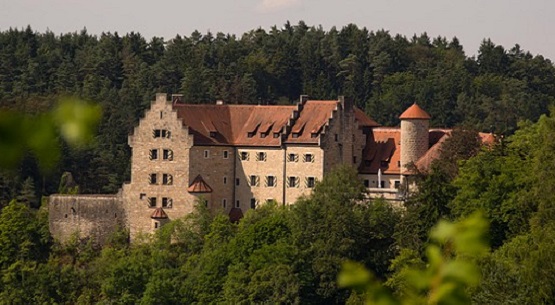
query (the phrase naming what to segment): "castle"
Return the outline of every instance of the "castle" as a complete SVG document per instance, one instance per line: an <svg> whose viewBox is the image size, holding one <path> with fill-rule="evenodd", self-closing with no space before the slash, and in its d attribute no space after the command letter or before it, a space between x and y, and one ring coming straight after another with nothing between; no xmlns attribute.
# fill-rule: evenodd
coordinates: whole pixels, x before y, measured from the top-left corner
<svg viewBox="0 0 555 305"><path fill-rule="evenodd" d="M439 147L450 130L429 129L430 116L415 103L400 116L401 128L382 127L342 96L337 100L310 100L304 95L296 105L227 105L220 101L210 105L196 105L184 103L181 95L173 95L169 101L166 94L157 94L149 109L129 137L129 144L132 149L131 170L131 181L124 184L117 195L51 195L49 204L50 230L55 238L65 241L76 231L82 237L91 236L100 242L117 227L128 227L131 241L142 233L151 233L169 221L190 214L196 201L202 200L211 209L223 209L235 222L249 209L253 209L269 200L291 205L299 196L309 193L318 181L339 164L348 164L358 169L359 176L373 197L383 197L389 200L402 200L404 193L401 188L404 178L412 173L406 171L407 165L413 163L424 170L438 154Z"/></svg>

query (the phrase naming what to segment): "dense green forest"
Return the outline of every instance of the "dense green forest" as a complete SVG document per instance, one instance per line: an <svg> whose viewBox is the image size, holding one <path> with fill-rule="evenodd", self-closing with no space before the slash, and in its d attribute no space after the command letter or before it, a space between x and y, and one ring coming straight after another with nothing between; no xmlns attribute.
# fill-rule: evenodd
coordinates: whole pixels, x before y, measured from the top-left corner
<svg viewBox="0 0 555 305"><path fill-rule="evenodd" d="M166 41L158 37L148 41L138 33L90 35L86 31L59 35L12 29L0 32L0 109L36 116L51 109L62 96L74 96L102 105L103 114L94 143L85 149L75 150L62 140L58 165L42 170L32 154L25 155L19 166L0 172L0 303L27 304L176 304L248 304L252 303L291 304L359 304L365 296L338 286L337 279L342 263L348 259L361 263L399 297L410 296L410 271L430 265L430 229L441 219L459 221L480 210L489 224L487 236L491 249L469 260L480 269L481 284L467 282L465 291L474 304L549 304L555 301L555 190L555 119L548 115L555 98L555 68L550 60L521 50L518 45L508 50L484 39L476 57L467 57L457 39L431 38L425 34L408 38L383 31L372 32L353 25L327 31L301 23L268 30L257 29L239 36L195 32ZM91 241L76 241L64 246L54 243L49 235L46 211L40 205L40 196L59 191L61 173L71 171L82 193L114 193L129 176L129 154L126 138L157 92L182 93L189 103L204 103L222 99L229 103L294 103L302 93L318 99L329 99L345 94L382 125L398 125L398 115L415 100L432 115L432 127L466 126L453 132L430 173L418 177L419 191L406 202L403 211L381 201L359 203L364 190L353 171L343 168L323 180L311 195L288 207L269 205L248 212L239 224L230 223L226 215L205 211L200 204L194 214L163 227L152 241L129 247L123 231L100 250ZM473 130L496 132L503 139L493 147L479 147ZM454 248L442 254L448 258L466 255ZM430 287L423 287L418 297L429 295Z"/></svg>
<svg viewBox="0 0 555 305"><path fill-rule="evenodd" d="M188 36L179 36L167 41L161 38L146 39L136 32L121 36L116 33L104 33L99 36L89 34L85 31L56 35L52 32L36 33L31 28L0 31L0 108L30 113L41 113L62 95L72 95L101 104L105 111L93 149L78 151L63 149L62 160L54 170L40 174L32 158L27 158L17 174L2 174L0 186L3 190L1 200L4 205L19 192L19 185L30 176L41 194L57 192L59 178L64 171L72 172L83 193L114 193L129 176L129 150L126 138L157 92L182 93L187 101L193 103L211 103L218 99L231 103L293 103L304 93L316 99L332 99L342 95L352 98L359 107L384 126L395 126L403 110L416 101L432 116L432 127L472 126L482 131L508 135L514 132L519 121L527 119L534 121L547 112L555 97L555 69L551 61L540 56L533 56L516 45L509 51L487 39L483 41L476 57L467 57L457 39L431 38L425 34L408 38L382 30L374 32L351 24L340 29L332 28L328 31L301 22L296 25L286 24L281 28L251 30L240 37L231 35L194 32Z"/></svg>

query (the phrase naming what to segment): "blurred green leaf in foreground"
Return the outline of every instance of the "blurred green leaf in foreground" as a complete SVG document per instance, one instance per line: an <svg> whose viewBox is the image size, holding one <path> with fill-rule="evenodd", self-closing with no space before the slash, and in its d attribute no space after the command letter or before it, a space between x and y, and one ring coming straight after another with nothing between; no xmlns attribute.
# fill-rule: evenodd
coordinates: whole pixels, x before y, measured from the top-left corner
<svg viewBox="0 0 555 305"><path fill-rule="evenodd" d="M391 305L396 304L444 304L449 305L470 304L470 299L467 293L467 288L478 286L480 279L480 273L475 260L489 252L486 235L488 228L487 221L479 214L474 214L467 218L455 223L440 221L432 231L430 235L432 242L426 249L427 264L423 268L416 265L404 267L397 275L397 281L402 283L403 290L394 295L377 280L372 273L358 263L352 262L345 263L338 277L338 282L341 287L353 289L360 294L367 304Z"/></svg>
<svg viewBox="0 0 555 305"><path fill-rule="evenodd" d="M62 98L53 110L47 113L33 116L11 111L0 111L0 168L15 168L27 152L31 152L35 157L42 170L48 170L59 160L61 146L60 135L70 146L79 147L91 142L96 132L96 128L101 116L101 110L100 106L86 103L76 98Z"/></svg>

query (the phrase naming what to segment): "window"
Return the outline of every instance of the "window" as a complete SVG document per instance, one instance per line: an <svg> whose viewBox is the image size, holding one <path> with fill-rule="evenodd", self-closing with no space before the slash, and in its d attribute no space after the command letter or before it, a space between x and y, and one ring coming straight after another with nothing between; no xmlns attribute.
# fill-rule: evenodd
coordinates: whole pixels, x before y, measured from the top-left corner
<svg viewBox="0 0 555 305"><path fill-rule="evenodd" d="M160 119L164 118L163 117L163 111L160 111Z"/></svg>
<svg viewBox="0 0 555 305"><path fill-rule="evenodd" d="M153 137L156 138L161 138L159 137L166 138L170 138L171 134L172 133L168 130L164 129L154 129L153 132Z"/></svg>
<svg viewBox="0 0 555 305"><path fill-rule="evenodd" d="M357 157L355 156L353 156L353 164L356 164L357 162Z"/></svg>
<svg viewBox="0 0 555 305"><path fill-rule="evenodd" d="M247 134L248 138L252 138L254 136L254 132L248 132Z"/></svg>
<svg viewBox="0 0 555 305"><path fill-rule="evenodd" d="M209 150L204 150L204 157L205 159L209 158Z"/></svg>
<svg viewBox="0 0 555 305"><path fill-rule="evenodd" d="M159 223L160 222L156 221L154 223L154 229L158 229L159 227Z"/></svg>
<svg viewBox="0 0 555 305"><path fill-rule="evenodd" d="M236 178L236 185L239 186L240 184L240 179L238 178Z"/></svg>
<svg viewBox="0 0 555 305"><path fill-rule="evenodd" d="M244 152L244 151L240 153L240 158L241 160L248 161L249 159L249 154L248 152Z"/></svg>
<svg viewBox="0 0 555 305"><path fill-rule="evenodd" d="M274 139L275 138L279 138L280 134L281 133L276 132L274 133L273 134Z"/></svg>
<svg viewBox="0 0 555 305"><path fill-rule="evenodd" d="M149 197L148 202L149 208L155 208L157 203L157 198L155 197Z"/></svg>
<svg viewBox="0 0 555 305"><path fill-rule="evenodd" d="M298 133L292 133L292 138L298 138L300 134Z"/></svg>
<svg viewBox="0 0 555 305"><path fill-rule="evenodd" d="M235 206L236 208L240 208L240 202L241 201L237 200Z"/></svg>
<svg viewBox="0 0 555 305"><path fill-rule="evenodd" d="M298 180L299 182L299 178L294 176L289 176L287 180L287 186L290 187L298 187L299 185Z"/></svg>
<svg viewBox="0 0 555 305"><path fill-rule="evenodd" d="M277 178L274 176L266 176L265 185L267 187L276 187L277 185Z"/></svg>
<svg viewBox="0 0 555 305"><path fill-rule="evenodd" d="M380 167L388 167L389 162L387 161L381 161L380 163Z"/></svg>
<svg viewBox="0 0 555 305"><path fill-rule="evenodd" d="M163 174L162 184L165 185L172 185L173 183L173 176L170 174Z"/></svg>
<svg viewBox="0 0 555 305"><path fill-rule="evenodd" d="M288 154L287 159L288 162L298 162L299 156L298 158L298 154L293 153L289 153L291 154Z"/></svg>
<svg viewBox="0 0 555 305"><path fill-rule="evenodd" d="M227 200L225 199L223 199L222 202L222 206L225 210L227 204Z"/></svg>
<svg viewBox="0 0 555 305"><path fill-rule="evenodd" d="M223 184L227 184L227 178L225 175L223 178Z"/></svg>
<svg viewBox="0 0 555 305"><path fill-rule="evenodd" d="M158 150L156 149L151 149L149 153L149 158L150 160L154 160L158 159Z"/></svg>
<svg viewBox="0 0 555 305"><path fill-rule="evenodd" d="M314 162L314 155L312 154L304 154L303 161L306 162Z"/></svg>
<svg viewBox="0 0 555 305"><path fill-rule="evenodd" d="M223 157L224 159L228 159L229 155L229 153L226 149L226 151L223 151Z"/></svg>
<svg viewBox="0 0 555 305"><path fill-rule="evenodd" d="M400 187L401 182L399 180L395 180L394 183L394 187L395 189L399 189Z"/></svg>
<svg viewBox="0 0 555 305"><path fill-rule="evenodd" d="M306 187L311 188L313 188L315 185L315 177L307 177L305 183L306 183Z"/></svg>
<svg viewBox="0 0 555 305"><path fill-rule="evenodd" d="M163 152L163 160L172 161L173 159L173 151L169 149L164 149Z"/></svg>
<svg viewBox="0 0 555 305"><path fill-rule="evenodd" d="M317 138L318 137L318 133L311 133L311 138Z"/></svg>
<svg viewBox="0 0 555 305"><path fill-rule="evenodd" d="M213 131L210 131L210 137L215 138L217 136L217 132Z"/></svg>
<svg viewBox="0 0 555 305"><path fill-rule="evenodd" d="M143 200L146 196L146 194L144 193L140 193L140 200Z"/></svg>
<svg viewBox="0 0 555 305"><path fill-rule="evenodd" d="M250 186L259 186L259 176L254 175L250 175L252 176L249 176L249 182Z"/></svg>
<svg viewBox="0 0 555 305"><path fill-rule="evenodd" d="M363 182L365 187L368 188L370 185L370 181L367 179L366 178Z"/></svg>
<svg viewBox="0 0 555 305"><path fill-rule="evenodd" d="M266 161L267 154L264 152L258 152L256 156L258 162L259 161Z"/></svg>
<svg viewBox="0 0 555 305"><path fill-rule="evenodd" d="M172 208L172 206L173 202L171 198L163 197L162 200L162 207L167 208Z"/></svg>
<svg viewBox="0 0 555 305"><path fill-rule="evenodd" d="M250 203L250 207L251 209L255 209L257 204L257 202L255 198L251 198Z"/></svg>
<svg viewBox="0 0 555 305"><path fill-rule="evenodd" d="M152 184L157 184L157 174L153 173L154 174L150 174L149 177L149 183Z"/></svg>
<svg viewBox="0 0 555 305"><path fill-rule="evenodd" d="M260 134L261 138L266 138L268 134L269 133L262 133Z"/></svg>
<svg viewBox="0 0 555 305"><path fill-rule="evenodd" d="M383 181L380 181L380 186L381 188L385 188L385 181L381 180Z"/></svg>
<svg viewBox="0 0 555 305"><path fill-rule="evenodd" d="M335 142L338 142L338 134L335 134L334 136Z"/></svg>

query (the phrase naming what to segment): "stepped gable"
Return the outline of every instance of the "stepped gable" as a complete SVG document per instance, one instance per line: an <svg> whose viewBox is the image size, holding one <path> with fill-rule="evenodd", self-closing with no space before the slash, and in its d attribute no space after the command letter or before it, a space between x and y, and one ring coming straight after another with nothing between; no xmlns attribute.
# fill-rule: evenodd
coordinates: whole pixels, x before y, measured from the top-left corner
<svg viewBox="0 0 555 305"><path fill-rule="evenodd" d="M298 119L296 120L286 141L288 143L304 143L319 144L319 136L332 117L334 111L338 109L339 101L324 101L308 100L303 106Z"/></svg>
<svg viewBox="0 0 555 305"><path fill-rule="evenodd" d="M402 120L405 119L416 119L427 120L431 119L431 116L425 111L421 108L415 103L411 106L401 114L399 118Z"/></svg>
<svg viewBox="0 0 555 305"><path fill-rule="evenodd" d="M159 207L154 210L155 211L151 214L151 218L154 219L168 219L168 217L167 215L161 207Z"/></svg>
<svg viewBox="0 0 555 305"><path fill-rule="evenodd" d="M205 182L201 175L197 175L196 177L187 189L188 193L210 193L212 192L212 188Z"/></svg>
<svg viewBox="0 0 555 305"><path fill-rule="evenodd" d="M400 155L401 149L400 140L401 132L399 128L385 128L381 127L372 129L372 136L369 137L365 148L363 151L363 160L359 167L359 172L365 174L377 174L379 169L385 174L415 174L400 168ZM417 161L416 165L419 170L424 171L428 169L432 161L438 157L441 145L447 137L444 136L449 134L449 130L435 129L429 131L429 145L430 149Z"/></svg>
<svg viewBox="0 0 555 305"><path fill-rule="evenodd" d="M357 108L355 108L354 112L356 121L357 121L359 128L366 127L377 127L382 126L368 116L367 116L365 112Z"/></svg>

